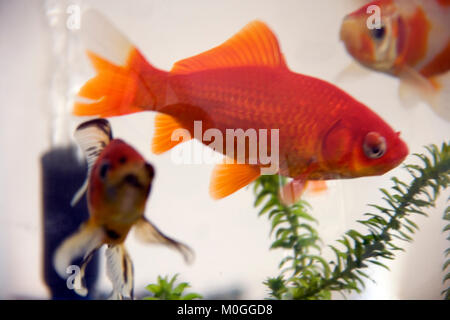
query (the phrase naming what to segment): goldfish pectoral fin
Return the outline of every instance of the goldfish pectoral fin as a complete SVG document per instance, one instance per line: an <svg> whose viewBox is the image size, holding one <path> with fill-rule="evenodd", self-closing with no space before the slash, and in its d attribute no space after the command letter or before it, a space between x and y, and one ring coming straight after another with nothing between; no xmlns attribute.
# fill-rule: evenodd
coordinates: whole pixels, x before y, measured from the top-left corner
<svg viewBox="0 0 450 320"><path fill-rule="evenodd" d="M81 198L86 191L87 191L89 178L92 168L99 156L101 152L109 143L112 139L112 130L108 121L104 119L94 119L80 124L75 131L74 137L82 150L87 160L88 170L86 180L73 197L71 201L72 208Z"/></svg>
<svg viewBox="0 0 450 320"><path fill-rule="evenodd" d="M400 80L399 91L399 95L402 102L407 108L414 105L420 101L428 101L433 95L435 90L433 86L429 80L412 68L404 66L402 71L399 75Z"/></svg>
<svg viewBox="0 0 450 320"><path fill-rule="evenodd" d="M417 102L422 101L428 104L437 115L450 122L450 106L448 103L450 96L448 88L450 88L450 73L447 73L441 76L428 79L424 77L412 68L405 68L404 72L401 75L401 82L399 88L399 94L403 105L408 106L415 105Z"/></svg>
<svg viewBox="0 0 450 320"><path fill-rule="evenodd" d="M213 199L220 199L232 194L242 188L246 186L255 180L262 174L259 166L255 165L232 163L217 164L213 170L210 185L210 194Z"/></svg>
<svg viewBox="0 0 450 320"><path fill-rule="evenodd" d="M155 118L155 130L152 142L152 152L156 154L160 154L165 152L171 149L177 145L181 143L192 139L190 131L183 127L182 123L177 119L169 115L158 113Z"/></svg>
<svg viewBox="0 0 450 320"><path fill-rule="evenodd" d="M106 258L107 277L112 281L113 291L110 299L119 300L124 298L133 299L134 283L133 263L126 249L122 243L117 245L109 245L105 252Z"/></svg>
<svg viewBox="0 0 450 320"><path fill-rule="evenodd" d="M266 24L260 21L253 21L248 24L239 32L227 41L216 47L200 54L180 61L175 64L171 71L172 73L185 74L205 70L234 67L253 66L280 67L287 68L276 37Z"/></svg>
<svg viewBox="0 0 450 320"><path fill-rule="evenodd" d="M89 175L88 175L83 184L74 195L71 201L70 205L73 207L78 203L86 191L87 191L88 187Z"/></svg>
<svg viewBox="0 0 450 320"><path fill-rule="evenodd" d="M450 97L450 71L442 75L431 78L430 81L433 85L435 94L431 100L429 100L429 103L435 113L439 116L447 121L450 121L450 103L449 105Z"/></svg>
<svg viewBox="0 0 450 320"><path fill-rule="evenodd" d="M79 230L65 240L63 242L56 250L53 259L53 265L55 270L61 278L67 278L71 272L67 273L67 269L75 259L83 257L85 261L89 255L103 244L104 237L104 233L102 229L93 225L88 222L80 227Z"/></svg>
<svg viewBox="0 0 450 320"><path fill-rule="evenodd" d="M336 77L336 82L341 82L349 80L349 81L354 80L358 80L369 75L371 72L369 69L365 68L355 61L352 61L346 68L340 71Z"/></svg>
<svg viewBox="0 0 450 320"><path fill-rule="evenodd" d="M91 9L86 11L82 16L83 26L80 31L82 41L87 50L87 54L97 72L96 76L85 83L78 94L79 99L75 102L73 113L79 116L90 116L94 115L104 117L122 115L142 111L144 106L150 106L155 99L143 82L142 72L157 73L125 36L120 33L106 18L95 10Z"/></svg>
<svg viewBox="0 0 450 320"><path fill-rule="evenodd" d="M327 185L325 180L309 180L307 184L307 191L312 193L313 194L318 194L322 193L328 189Z"/></svg>
<svg viewBox="0 0 450 320"><path fill-rule="evenodd" d="M186 245L167 236L161 232L158 228L145 218L141 218L135 225L135 230L137 238L143 242L148 243L159 244L167 246L172 248L178 251L184 258L185 262L189 264L193 262L194 258L194 253L191 248Z"/></svg>
<svg viewBox="0 0 450 320"><path fill-rule="evenodd" d="M279 192L280 194L280 199L283 204L289 206L294 204L299 201L308 183L306 180L294 179L281 187Z"/></svg>

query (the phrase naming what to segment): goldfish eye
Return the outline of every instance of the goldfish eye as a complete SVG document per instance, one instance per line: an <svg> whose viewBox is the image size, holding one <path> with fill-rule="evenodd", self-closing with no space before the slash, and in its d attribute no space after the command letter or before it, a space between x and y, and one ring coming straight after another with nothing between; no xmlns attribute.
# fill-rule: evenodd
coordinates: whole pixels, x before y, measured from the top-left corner
<svg viewBox="0 0 450 320"><path fill-rule="evenodd" d="M387 148L385 138L380 135L379 133L375 132L369 132L366 136L363 145L363 149L366 156L371 159L377 159L381 157L385 154Z"/></svg>
<svg viewBox="0 0 450 320"><path fill-rule="evenodd" d="M127 162L127 158L124 156L123 156L119 158L119 163L121 164L125 164Z"/></svg>
<svg viewBox="0 0 450 320"><path fill-rule="evenodd" d="M371 35L374 39L378 40L382 40L384 38L386 31L384 26L379 27L381 28L376 28L371 30Z"/></svg>
<svg viewBox="0 0 450 320"><path fill-rule="evenodd" d="M100 168L99 171L99 175L101 179L105 179L107 173L110 167L110 164L108 163L103 163Z"/></svg>

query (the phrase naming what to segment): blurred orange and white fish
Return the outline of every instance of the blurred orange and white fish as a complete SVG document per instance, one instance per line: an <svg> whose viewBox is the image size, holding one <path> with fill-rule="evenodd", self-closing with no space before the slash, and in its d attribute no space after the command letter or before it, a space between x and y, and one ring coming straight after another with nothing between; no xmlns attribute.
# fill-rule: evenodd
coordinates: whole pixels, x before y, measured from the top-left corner
<svg viewBox="0 0 450 320"><path fill-rule="evenodd" d="M77 202L86 190L90 219L84 223L76 233L66 239L55 252L54 261L54 268L62 278L67 278L66 268L77 258L83 259L79 267L79 271L74 280L74 289L78 294L84 296L88 294L84 282L84 275L85 269L95 251L105 244L107 245L106 254L107 275L113 284L112 299L133 298L133 265L130 257L124 245L125 240L131 228L135 229L137 237L145 242L166 245L179 251L188 262L192 257L192 251L185 245L166 236L144 217L145 206L151 187L154 176L154 169L136 150L126 143L119 139L113 139L109 122L103 119L96 119L81 124L76 130L75 137L87 158L88 166L88 176L86 182L75 196L71 205Z"/></svg>
<svg viewBox="0 0 450 320"><path fill-rule="evenodd" d="M341 26L340 37L350 55L362 65L371 69L393 75L401 79L399 92L402 102L406 105L410 105L420 100L427 102L438 115L450 121L450 107L448 103L450 96L450 26L450 0L378 0L369 3L345 17ZM372 19L374 14L379 14L381 24L376 28L369 28L368 19ZM379 8L378 12L373 8Z"/></svg>

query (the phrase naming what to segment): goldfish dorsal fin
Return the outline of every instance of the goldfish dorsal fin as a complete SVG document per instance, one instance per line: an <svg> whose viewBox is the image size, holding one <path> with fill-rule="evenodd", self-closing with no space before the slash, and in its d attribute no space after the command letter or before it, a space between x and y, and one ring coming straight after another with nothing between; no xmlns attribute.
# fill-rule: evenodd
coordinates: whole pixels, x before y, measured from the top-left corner
<svg viewBox="0 0 450 320"><path fill-rule="evenodd" d="M173 67L171 72L176 73L189 73L212 69L228 68L233 67L252 66L287 67L282 54L276 37L265 23L258 21L253 21L248 24L239 32L231 38L222 44L212 49L195 56L177 62Z"/></svg>
<svg viewBox="0 0 450 320"><path fill-rule="evenodd" d="M71 206L74 206L81 198L86 191L88 186L88 181L92 168L103 149L107 146L112 139L112 131L109 122L105 119L95 119L83 123L78 126L75 132L74 137L82 150L86 158L88 166L88 171L86 179L84 183L73 197L71 202Z"/></svg>
<svg viewBox="0 0 450 320"><path fill-rule="evenodd" d="M175 118L171 116L166 114L158 113L155 118L155 130L153 139L152 144L152 152L156 154L160 154L165 152L171 149L180 143L191 139L192 137L188 130L184 128L182 124ZM178 131L176 130L181 129Z"/></svg>
<svg viewBox="0 0 450 320"><path fill-rule="evenodd" d="M215 199L220 199L225 197L248 185L260 176L261 172L259 167L254 165L233 163L217 164L213 171L210 184L210 196Z"/></svg>

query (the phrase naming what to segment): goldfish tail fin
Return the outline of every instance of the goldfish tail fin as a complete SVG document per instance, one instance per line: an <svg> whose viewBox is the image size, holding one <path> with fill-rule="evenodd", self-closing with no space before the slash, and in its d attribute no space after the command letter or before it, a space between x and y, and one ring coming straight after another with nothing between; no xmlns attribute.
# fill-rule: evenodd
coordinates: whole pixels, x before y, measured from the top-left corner
<svg viewBox="0 0 450 320"><path fill-rule="evenodd" d="M113 137L111 127L108 121L104 119L94 119L80 124L75 131L74 137L86 157L88 168L87 176L84 183L76 193L72 199L71 204L72 208L78 202L87 190L90 175L92 168L103 149L109 144Z"/></svg>
<svg viewBox="0 0 450 320"><path fill-rule="evenodd" d="M133 263L126 249L122 243L117 245L110 245L106 250L106 259L107 275L113 286L113 292L109 299L120 300L124 298L133 299L134 283Z"/></svg>
<svg viewBox="0 0 450 320"><path fill-rule="evenodd" d="M87 291L84 285L84 271L93 254L103 243L104 237L104 233L102 229L93 225L89 221L82 225L78 231L66 239L56 250L53 259L53 264L55 270L61 278L67 278L70 272L68 267L72 267L71 263L78 258L83 258L83 262L78 266L80 271L75 280L75 288L78 294L86 296Z"/></svg>
<svg viewBox="0 0 450 320"><path fill-rule="evenodd" d="M162 233L158 228L145 218L141 218L136 224L135 231L136 231L136 235L142 242L148 243L161 244L172 248L178 251L183 257L186 263L190 264L194 259L194 253L191 248L186 245L171 238Z"/></svg>
<svg viewBox="0 0 450 320"><path fill-rule="evenodd" d="M248 185L260 176L261 172L259 167L255 165L232 163L217 164L213 171L210 184L210 194L213 199L220 199L225 197Z"/></svg>
<svg viewBox="0 0 450 320"><path fill-rule="evenodd" d="M87 54L97 73L95 77L87 81L78 93L80 99L75 103L73 113L79 116L98 116L105 117L123 115L141 111L145 109L152 110L156 108L159 99L165 92L166 73L155 68L147 62L138 49L133 46L126 37L119 32L106 18L94 10L88 10L83 16L83 26L81 33L83 42L87 49Z"/></svg>
<svg viewBox="0 0 450 320"><path fill-rule="evenodd" d="M401 75L401 80L399 88L399 95L403 105L407 107L414 106L417 102L422 101L428 104L438 116L450 122L450 108L448 104L450 96L448 88L450 88L450 72L446 73L443 75L429 79L426 78L411 68L405 68L404 72Z"/></svg>

